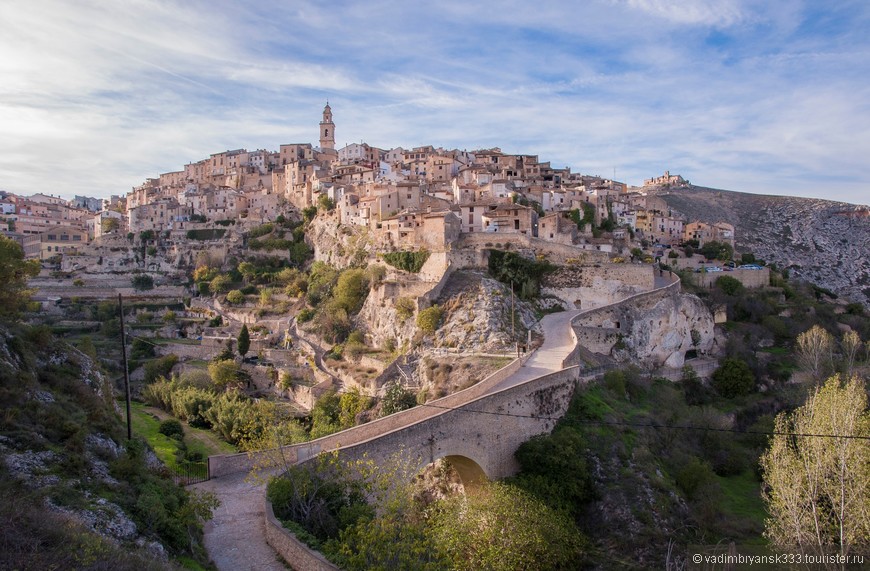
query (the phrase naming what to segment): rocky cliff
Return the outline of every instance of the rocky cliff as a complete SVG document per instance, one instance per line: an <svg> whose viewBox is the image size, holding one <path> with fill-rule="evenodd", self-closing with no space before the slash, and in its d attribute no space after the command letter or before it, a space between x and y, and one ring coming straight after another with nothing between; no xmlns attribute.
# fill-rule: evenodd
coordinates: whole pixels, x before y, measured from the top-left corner
<svg viewBox="0 0 870 571"><path fill-rule="evenodd" d="M833 291L851 300L870 304L870 213L869 207L818 199L750 194L697 187L655 191L674 210L685 215L688 221L727 222L735 226L737 251L752 252L759 258L790 270L792 277L805 280Z"/></svg>

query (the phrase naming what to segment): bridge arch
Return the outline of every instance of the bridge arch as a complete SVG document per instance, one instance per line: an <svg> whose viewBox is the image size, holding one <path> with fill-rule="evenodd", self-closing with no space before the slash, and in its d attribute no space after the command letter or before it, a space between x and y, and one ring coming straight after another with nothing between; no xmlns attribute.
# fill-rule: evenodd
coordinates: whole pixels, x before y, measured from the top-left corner
<svg viewBox="0 0 870 571"><path fill-rule="evenodd" d="M473 489L488 481L489 479L483 468L474 460L466 456L458 455L447 455L442 457L445 460L456 470L466 490Z"/></svg>

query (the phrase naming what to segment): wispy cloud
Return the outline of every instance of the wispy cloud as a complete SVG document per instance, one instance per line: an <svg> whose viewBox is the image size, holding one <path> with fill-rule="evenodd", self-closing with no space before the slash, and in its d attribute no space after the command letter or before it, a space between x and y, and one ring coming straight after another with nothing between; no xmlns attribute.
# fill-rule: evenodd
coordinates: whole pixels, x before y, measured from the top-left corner
<svg viewBox="0 0 870 571"><path fill-rule="evenodd" d="M424 5L394 1L315 3L138 0L131 2L12 0L0 4L4 30L0 42L0 188L21 192L106 195L125 191L142 180L229 147L274 148L285 142L316 141L318 116L326 97L333 104L339 142L366 141L383 147L431 144L467 148L498 145L507 151L535 153L557 165L607 177L613 173L633 184L668 168L700 184L746 191L785 191L867 203L870 114L870 41L865 36L870 10L860 3L842 3L821 9L785 0L757 4L738 0L594 0L581 4L508 0L498 7L454 0Z"/></svg>

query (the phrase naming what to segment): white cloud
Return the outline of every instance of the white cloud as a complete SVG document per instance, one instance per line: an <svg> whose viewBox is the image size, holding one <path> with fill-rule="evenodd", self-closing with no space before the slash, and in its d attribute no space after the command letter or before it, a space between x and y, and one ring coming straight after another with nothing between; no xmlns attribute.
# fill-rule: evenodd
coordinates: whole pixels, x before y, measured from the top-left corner
<svg viewBox="0 0 870 571"><path fill-rule="evenodd" d="M747 15L738 2L731 0L625 0L626 4L632 8L671 22L679 24L699 25L719 27L726 27L735 25L747 19Z"/></svg>

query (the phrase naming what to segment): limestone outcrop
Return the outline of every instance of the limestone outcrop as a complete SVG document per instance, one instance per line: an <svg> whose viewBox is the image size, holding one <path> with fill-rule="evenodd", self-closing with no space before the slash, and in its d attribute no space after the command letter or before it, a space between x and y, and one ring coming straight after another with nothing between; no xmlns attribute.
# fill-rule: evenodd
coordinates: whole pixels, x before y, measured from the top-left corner
<svg viewBox="0 0 870 571"><path fill-rule="evenodd" d="M590 351L612 356L619 361L645 363L651 368L663 367L680 367L684 364L686 352L692 350L702 353L710 352L714 345L714 324L713 315L700 299L693 295L663 291L662 294L644 297L632 302L602 308L585 314L574 323L575 332L581 345Z"/></svg>

